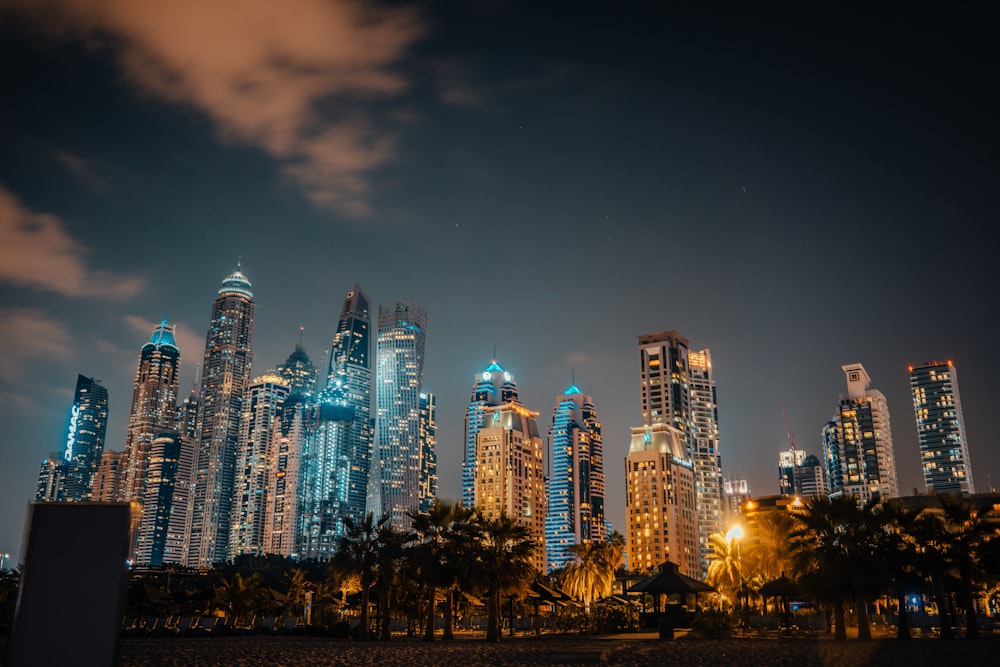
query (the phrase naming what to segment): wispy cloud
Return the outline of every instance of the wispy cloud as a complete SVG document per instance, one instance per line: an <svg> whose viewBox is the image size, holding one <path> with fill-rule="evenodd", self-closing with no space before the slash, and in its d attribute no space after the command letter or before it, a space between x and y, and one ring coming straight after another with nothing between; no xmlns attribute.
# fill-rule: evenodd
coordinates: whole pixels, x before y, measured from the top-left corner
<svg viewBox="0 0 1000 667"><path fill-rule="evenodd" d="M173 102L194 106L210 116L225 139L258 145L280 161L285 173L297 182L314 202L353 214L363 214L369 209L370 171L395 156L394 136L373 121L372 101L390 99L409 88L409 82L394 69L410 46L425 33L415 11L399 7L377 7L355 0L298 0L286 3L259 0L14 0L8 3L49 31L102 39L118 48L120 63L129 78L147 92Z"/></svg>
<svg viewBox="0 0 1000 667"><path fill-rule="evenodd" d="M38 360L61 361L73 358L73 350L71 336L63 324L38 311L30 309L0 309L0 339L3 343L0 347L0 383L8 385L16 383L24 378L27 370Z"/></svg>
<svg viewBox="0 0 1000 667"><path fill-rule="evenodd" d="M170 322L175 328L175 341L185 363L189 368L193 368L196 364L200 363L204 349L204 336L199 336L188 324L177 322ZM136 315L125 315L124 320L131 331L135 333L138 340L145 341L160 324L159 320L155 321Z"/></svg>
<svg viewBox="0 0 1000 667"><path fill-rule="evenodd" d="M102 191L107 191L107 183L99 174L99 167L96 162L65 150L58 150L53 152L53 156L56 161L93 190Z"/></svg>
<svg viewBox="0 0 1000 667"><path fill-rule="evenodd" d="M11 193L0 185L0 281L31 288L48 290L69 296L103 297L112 299L125 298L136 294L142 286L140 279L88 268L85 259L88 250L68 234L63 223L55 216L30 210Z"/></svg>

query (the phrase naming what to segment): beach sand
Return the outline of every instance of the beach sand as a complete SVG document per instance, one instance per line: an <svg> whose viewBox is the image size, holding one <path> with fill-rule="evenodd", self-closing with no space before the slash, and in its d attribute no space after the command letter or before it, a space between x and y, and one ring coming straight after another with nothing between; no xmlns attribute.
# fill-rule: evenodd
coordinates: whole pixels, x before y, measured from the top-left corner
<svg viewBox="0 0 1000 667"><path fill-rule="evenodd" d="M716 640L685 637L674 640L660 640L651 635L638 635L634 638L583 638L559 636L505 638L498 644L467 638L429 643L403 637L387 643L375 642L365 643L306 636L250 636L207 638L127 638L122 642L121 667L210 666L246 667L262 665L266 667L356 665L379 665L389 667L430 667L438 665L473 667L480 665L605 665L636 666L671 665L724 667L728 665L766 665L770 667L845 667L858 665L911 667L1000 664L1000 638L989 637L978 641L923 639L907 641L880 638L870 642L835 642L829 638L743 638Z"/></svg>

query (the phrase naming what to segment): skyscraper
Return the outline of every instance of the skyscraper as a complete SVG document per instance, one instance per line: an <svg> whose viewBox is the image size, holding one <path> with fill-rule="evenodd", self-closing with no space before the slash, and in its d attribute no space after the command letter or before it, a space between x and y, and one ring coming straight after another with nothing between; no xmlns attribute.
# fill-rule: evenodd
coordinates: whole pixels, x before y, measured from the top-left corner
<svg viewBox="0 0 1000 667"><path fill-rule="evenodd" d="M60 500L72 502L91 501L93 482L104 449L108 414L108 391L98 380L78 375L63 458L63 470Z"/></svg>
<svg viewBox="0 0 1000 667"><path fill-rule="evenodd" d="M871 388L871 379L862 365L858 363L843 366L849 392L841 396L834 418L823 429L824 452L830 495L851 495L862 501L899 497L889 412L885 396L877 390Z"/></svg>
<svg viewBox="0 0 1000 667"><path fill-rule="evenodd" d="M474 505L489 518L495 518L504 513L529 529L537 545L533 560L535 568L541 572L545 571L545 532L546 500L544 476L544 445L535 420L538 414L513 401L496 406L486 407L483 415L483 423L476 436L476 467Z"/></svg>
<svg viewBox="0 0 1000 667"><path fill-rule="evenodd" d="M641 405L644 427L661 423L673 427L682 433L688 460L693 462L697 501L699 548L702 567L706 569L709 550L708 537L721 530L724 510L723 483L719 439L717 396L710 350L691 351L688 339L673 330L639 336Z"/></svg>
<svg viewBox="0 0 1000 667"><path fill-rule="evenodd" d="M510 402L519 404L516 383L514 377L503 369L494 359L483 372L476 374L468 408L466 412L465 425L466 440L462 471L462 505L468 508L474 507L476 478L476 441L478 432L483 425L486 408Z"/></svg>
<svg viewBox="0 0 1000 667"><path fill-rule="evenodd" d="M370 338L369 300L356 283L345 297L337 330L332 343L326 385L319 397L319 402L303 454L303 476L304 510L302 518L302 556L306 558L329 559L335 549L338 536L342 535L344 517L360 523L365 517L372 449Z"/></svg>
<svg viewBox="0 0 1000 667"><path fill-rule="evenodd" d="M289 395L289 387L284 379L272 371L253 379L244 396L240 435L236 450L236 471L228 557L232 559L239 555L248 554L261 555L264 551L264 532L268 485L267 463L274 458L271 450L275 445L273 440L282 405Z"/></svg>
<svg viewBox="0 0 1000 667"><path fill-rule="evenodd" d="M313 397L317 389L316 385L318 377L316 368L306 352L301 341L301 327L300 330L300 339L294 350L288 357L284 363L278 366L278 373L285 381L291 393L296 393L309 398Z"/></svg>
<svg viewBox="0 0 1000 667"><path fill-rule="evenodd" d="M930 361L919 367L909 367L910 380L925 487L929 493L950 492L968 494L975 493L963 414L958 385L957 370L951 362Z"/></svg>
<svg viewBox="0 0 1000 667"><path fill-rule="evenodd" d="M691 400L691 459L694 465L699 538L702 569L708 571L709 536L722 531L723 499L723 483L719 439L717 397L710 350L704 349L697 352L689 350L688 357L689 387Z"/></svg>
<svg viewBox="0 0 1000 667"><path fill-rule="evenodd" d="M136 542L134 561L137 565L156 566L168 564L183 565L187 557L188 543L187 522L190 478L193 466L194 447L191 441L183 439L177 431L169 430L156 434L149 446L147 454L146 475L141 502L141 515Z"/></svg>
<svg viewBox="0 0 1000 667"><path fill-rule="evenodd" d="M437 409L435 395L428 393L420 393L419 427L420 459L421 470L420 475L419 506L420 512L427 512L437 499L438 482L436 447L436 434L437 430L436 415Z"/></svg>
<svg viewBox="0 0 1000 667"><path fill-rule="evenodd" d="M93 489L93 502L121 502L121 475L125 462L123 450L119 452L104 450L95 478Z"/></svg>
<svg viewBox="0 0 1000 667"><path fill-rule="evenodd" d="M235 474L235 453L240 430L243 396L250 378L252 359L251 349L255 308L250 282L239 267L224 279L212 307L211 319L207 335L200 391L198 398L198 446L194 493L191 509L191 529L188 567L202 567L226 560Z"/></svg>
<svg viewBox="0 0 1000 667"><path fill-rule="evenodd" d="M273 425L272 445L268 453L266 509L264 523L263 552L289 557L299 555L302 550L300 527L302 516L303 473L302 462L310 420L316 413L316 406L308 401L303 394L293 393L282 403L280 417Z"/></svg>
<svg viewBox="0 0 1000 667"><path fill-rule="evenodd" d="M174 328L164 319L153 332L148 342L141 347L134 381L124 453L125 468L122 474L122 486L120 497L125 501L132 501L140 504L144 502L146 478L152 440L160 433L175 427L180 367L180 350L175 343Z"/></svg>
<svg viewBox="0 0 1000 667"><path fill-rule="evenodd" d="M37 479L35 499L38 502L56 502L63 500L63 491L62 487L65 468L64 465L63 452L53 452L41 462Z"/></svg>
<svg viewBox="0 0 1000 667"><path fill-rule="evenodd" d="M550 460L551 472L548 478L547 491L548 502L545 521L546 545L546 572L565 567L575 560L575 556L568 551L569 547L586 542L601 543L607 538L604 507L605 487L601 426L591 397L572 384L556 400L550 431L551 453Z"/></svg>
<svg viewBox="0 0 1000 667"><path fill-rule="evenodd" d="M368 500L368 510L378 516L389 513L392 525L405 530L411 525L408 512L419 511L421 503L420 491L421 473L420 409L427 317L426 309L411 304L397 303L389 307L380 306L377 337L376 408L374 452L369 480L371 487Z"/></svg>
<svg viewBox="0 0 1000 667"><path fill-rule="evenodd" d="M684 433L684 445L689 451L693 447L691 440L692 422L688 364L689 344L687 339L674 330L638 336L641 403L643 426L663 423Z"/></svg>
<svg viewBox="0 0 1000 667"><path fill-rule="evenodd" d="M794 485L794 477L793 472L795 467L801 465L807 456L806 452L795 448L787 450L779 451L778 458L778 494L791 495L795 494Z"/></svg>
<svg viewBox="0 0 1000 667"><path fill-rule="evenodd" d="M700 550L698 536L694 465L688 456L683 432L669 425L659 423L633 428L626 462L627 522L627 548L630 571L655 571L662 562L669 560L677 564L681 572L696 578L701 578Z"/></svg>

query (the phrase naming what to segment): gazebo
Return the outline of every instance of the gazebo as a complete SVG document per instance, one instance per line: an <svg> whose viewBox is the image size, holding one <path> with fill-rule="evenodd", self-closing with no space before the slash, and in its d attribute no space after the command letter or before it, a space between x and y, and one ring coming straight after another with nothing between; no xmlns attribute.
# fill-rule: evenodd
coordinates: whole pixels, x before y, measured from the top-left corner
<svg viewBox="0 0 1000 667"><path fill-rule="evenodd" d="M714 592L714 588L708 584L679 572L679 565L670 561L664 561L659 567L658 573L631 586L628 592L636 592L653 595L654 613L658 620L658 625L661 639L673 638L673 631L677 621L677 617L681 612L681 604L668 604L662 613L660 607L660 595L666 595L677 594L683 596L693 594L697 605L697 594L705 592Z"/></svg>

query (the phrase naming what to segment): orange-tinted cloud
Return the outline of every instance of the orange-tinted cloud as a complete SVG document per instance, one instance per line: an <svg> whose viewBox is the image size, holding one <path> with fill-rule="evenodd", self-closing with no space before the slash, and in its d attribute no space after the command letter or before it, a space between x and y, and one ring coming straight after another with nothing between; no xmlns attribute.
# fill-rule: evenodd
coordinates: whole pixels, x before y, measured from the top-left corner
<svg viewBox="0 0 1000 667"><path fill-rule="evenodd" d="M0 339L3 343L0 347L0 384L10 384L22 379L26 370L36 360L65 360L72 357L74 348L69 333L63 324L38 311L29 309L0 309Z"/></svg>
<svg viewBox="0 0 1000 667"><path fill-rule="evenodd" d="M368 208L368 171L394 157L393 137L372 122L365 103L399 94L409 85L393 68L424 30L413 10L398 8L375 8L359 0L297 0L281 3L265 0L14 0L14 6L49 31L110 40L119 52L120 63L130 79L152 95L200 109L212 118L224 139L258 145L280 161L286 174L295 179L313 201L350 213L363 214ZM318 104L322 103L327 113L319 113Z"/></svg>
<svg viewBox="0 0 1000 667"><path fill-rule="evenodd" d="M24 206L12 193L0 186L0 281L32 288L48 290L70 296L125 298L136 294L143 285L139 279L88 268L85 261L86 249L68 234L62 222L54 216L33 211Z"/></svg>

